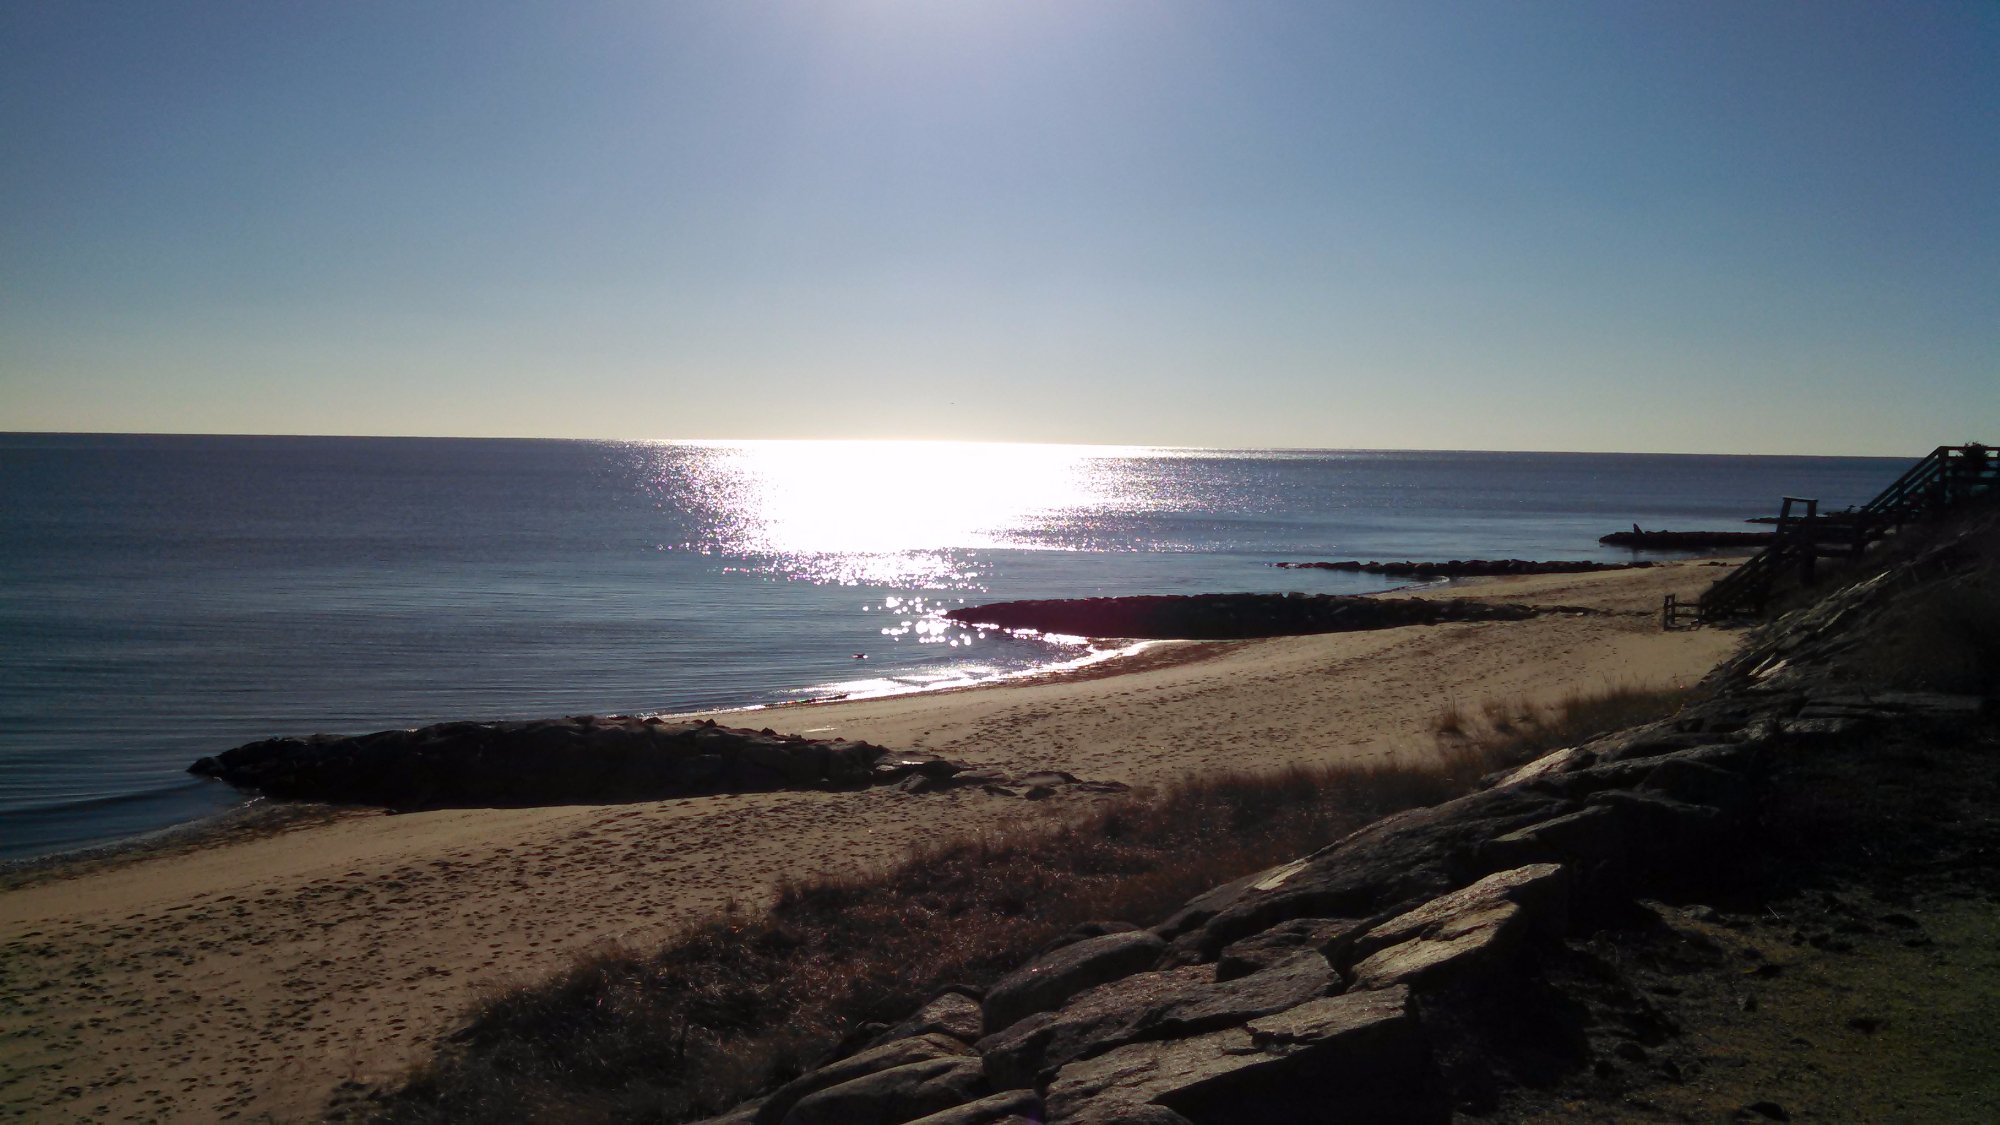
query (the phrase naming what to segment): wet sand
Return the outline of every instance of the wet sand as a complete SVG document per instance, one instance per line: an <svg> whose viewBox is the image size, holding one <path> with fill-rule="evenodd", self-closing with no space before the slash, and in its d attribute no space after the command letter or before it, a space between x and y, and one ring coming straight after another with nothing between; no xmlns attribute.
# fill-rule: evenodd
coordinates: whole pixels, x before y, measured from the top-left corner
<svg viewBox="0 0 2000 1125"><path fill-rule="evenodd" d="M877 869L946 834L1015 831L1101 798L1080 794L1033 804L972 790L923 795L878 791L721 796L617 805L411 813L347 811L96 862L0 893L0 1117L27 1120L310 1120L341 1081L379 1081L420 1060L483 992L547 975L591 948L652 942L732 904L754 910L787 878ZM1661 594L1696 595L1721 571L1698 562L1642 570L1470 581L1418 597L1464 596L1594 608L1602 614L1154 648L1122 666L982 688L724 714L724 722L918 748L1013 772L1050 768L1146 788L1202 772L1431 754L1431 723L1447 703L1476 714L1484 701L1544 702L1613 685L1691 684L1734 647L1733 632L1658 628Z"/></svg>

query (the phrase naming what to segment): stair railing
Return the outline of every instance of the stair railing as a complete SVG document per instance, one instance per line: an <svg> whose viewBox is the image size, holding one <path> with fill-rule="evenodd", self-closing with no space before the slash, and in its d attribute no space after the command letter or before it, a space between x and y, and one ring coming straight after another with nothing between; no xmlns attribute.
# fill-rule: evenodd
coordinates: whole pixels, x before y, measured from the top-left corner
<svg viewBox="0 0 2000 1125"><path fill-rule="evenodd" d="M1869 544L1897 526L1953 507L2000 484L2000 459L1990 447L1978 444L1936 447L1868 503L1842 519L1849 554L1859 556ZM1813 499L1784 496L1773 543L1712 584L1691 606L1668 594L1662 615L1663 626L1670 628L1688 615L1703 623L1738 614L1762 612L1786 562L1796 562L1801 583L1810 583L1821 549L1821 534L1827 530ZM1794 504L1804 506L1804 517L1792 516Z"/></svg>

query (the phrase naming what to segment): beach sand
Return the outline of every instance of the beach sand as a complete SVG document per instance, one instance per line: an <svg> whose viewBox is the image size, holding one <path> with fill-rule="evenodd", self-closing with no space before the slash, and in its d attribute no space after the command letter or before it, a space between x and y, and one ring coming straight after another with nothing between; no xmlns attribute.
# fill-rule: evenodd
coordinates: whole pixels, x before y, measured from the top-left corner
<svg viewBox="0 0 2000 1125"><path fill-rule="evenodd" d="M31 1120L311 1120L339 1082L384 1080L423 1058L481 994L558 971L586 949L651 943L730 904L759 909L784 879L879 869L946 835L1018 830L1100 798L1080 794L1033 804L969 789L921 796L888 790L724 796L617 805L411 813L347 812L53 873L0 893L0 1117ZM1449 702L1475 715L1483 701L1545 701L1615 685L1692 684L1735 646L1735 633L1710 629L1662 632L1657 615L1663 592L1693 597L1722 571L1694 561L1642 570L1477 581L1415 594L1588 607L1611 613L1153 648L1121 667L988 687L718 715L724 723L919 748L1012 772L1051 768L1145 788L1202 772L1431 754L1433 721Z"/></svg>

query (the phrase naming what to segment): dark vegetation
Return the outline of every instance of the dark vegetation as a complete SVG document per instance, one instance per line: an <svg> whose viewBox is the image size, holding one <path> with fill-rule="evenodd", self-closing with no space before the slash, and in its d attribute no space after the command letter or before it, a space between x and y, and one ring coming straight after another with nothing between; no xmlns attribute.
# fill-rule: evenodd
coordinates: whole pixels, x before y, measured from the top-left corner
<svg viewBox="0 0 2000 1125"><path fill-rule="evenodd" d="M1681 694L1614 690L1604 695L1574 698L1551 710L1495 702L1448 731L1438 723L1438 752L1416 762L1359 768L1298 768L1267 774L1196 779L1150 797L1121 797L1074 821L1037 833L947 842L874 879L796 883L763 916L732 915L696 928L661 949L592 956L553 981L492 998L434 1061L391 1095L347 1102L339 1113L391 1121L674 1121L720 1111L809 1067L841 1041L902 1018L948 983L988 984L1072 928L1098 918L1150 923L1212 886L1302 855L1388 813L1442 801L1475 788L1482 776L1562 745L1676 710Z"/></svg>

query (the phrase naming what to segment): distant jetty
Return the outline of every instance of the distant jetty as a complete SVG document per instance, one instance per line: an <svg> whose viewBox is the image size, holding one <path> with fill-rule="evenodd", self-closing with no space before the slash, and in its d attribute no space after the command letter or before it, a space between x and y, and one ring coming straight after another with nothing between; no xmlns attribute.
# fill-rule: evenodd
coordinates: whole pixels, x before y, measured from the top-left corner
<svg viewBox="0 0 2000 1125"><path fill-rule="evenodd" d="M945 617L960 624L1100 638L1219 640L1366 630L1448 622L1522 620L1556 610L1528 605L1296 594L1165 595L1000 602L951 610Z"/></svg>
<svg viewBox="0 0 2000 1125"><path fill-rule="evenodd" d="M1309 569L1376 574L1391 577L1439 577L1448 578L1578 573L1648 567L1650 562L1605 563L1589 561L1537 561L1517 559L1490 560L1475 559L1426 562L1409 561L1391 562L1370 561L1278 562L1273 566L1289 569Z"/></svg>
<svg viewBox="0 0 2000 1125"><path fill-rule="evenodd" d="M1679 550L1724 547L1761 547L1773 543L1777 537L1774 532L1710 531L1646 531L1635 526L1631 531L1616 532L1599 538L1601 545L1634 548Z"/></svg>

